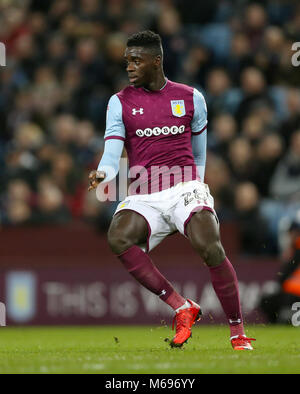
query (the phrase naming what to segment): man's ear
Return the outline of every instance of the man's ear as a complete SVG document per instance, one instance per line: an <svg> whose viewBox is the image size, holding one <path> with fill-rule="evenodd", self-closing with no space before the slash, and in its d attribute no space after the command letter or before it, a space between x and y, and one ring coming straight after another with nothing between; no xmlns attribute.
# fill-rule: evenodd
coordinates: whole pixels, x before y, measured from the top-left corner
<svg viewBox="0 0 300 394"><path fill-rule="evenodd" d="M160 55L156 55L158 56L155 56L154 60L154 64L156 67L160 67L162 62L162 56Z"/></svg>

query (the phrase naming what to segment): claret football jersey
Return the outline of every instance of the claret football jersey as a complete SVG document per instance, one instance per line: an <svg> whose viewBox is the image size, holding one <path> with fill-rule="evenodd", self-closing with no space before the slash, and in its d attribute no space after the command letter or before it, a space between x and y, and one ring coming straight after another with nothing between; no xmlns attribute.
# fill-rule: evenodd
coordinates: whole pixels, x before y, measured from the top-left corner
<svg viewBox="0 0 300 394"><path fill-rule="evenodd" d="M197 169L194 160L191 141L191 136L202 133L207 128L207 112L206 105L203 95L197 90L186 85L168 81L160 91L149 91L143 88L137 88L129 86L111 97L108 106L105 140L116 139L124 141L127 152L132 181L139 179L140 185L147 185L146 193L153 193L172 186L180 181L186 181L198 179ZM169 173L170 184L162 182L164 174ZM141 188L145 191L145 187Z"/></svg>

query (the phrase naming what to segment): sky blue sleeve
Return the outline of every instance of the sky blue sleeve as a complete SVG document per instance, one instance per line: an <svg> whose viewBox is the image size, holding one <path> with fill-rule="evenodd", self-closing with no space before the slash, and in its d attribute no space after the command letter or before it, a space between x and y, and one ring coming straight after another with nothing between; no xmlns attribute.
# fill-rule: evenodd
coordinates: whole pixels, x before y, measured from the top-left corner
<svg viewBox="0 0 300 394"><path fill-rule="evenodd" d="M192 134L199 134L206 130L207 124L207 108L205 100L203 95L196 89L194 89L193 102L194 100L194 115L192 120L191 125Z"/></svg>
<svg viewBox="0 0 300 394"><path fill-rule="evenodd" d="M124 141L117 139L108 139L105 143L103 155L98 167L97 171L105 171L106 175L104 182L108 182L116 177L119 171L120 160L124 146Z"/></svg>
<svg viewBox="0 0 300 394"><path fill-rule="evenodd" d="M195 163L197 167L199 176L200 176L202 182L204 182L205 174L206 159L207 145L207 130L205 130L200 134L196 134L192 135L192 147L194 158Z"/></svg>
<svg viewBox="0 0 300 394"><path fill-rule="evenodd" d="M106 129L104 139L105 139L104 152L98 167L98 171L103 171L107 174L104 182L108 182L116 177L119 171L120 160L124 146L125 136L125 128L122 117L122 106L120 101L117 95L113 95L110 99L108 105L106 119Z"/></svg>
<svg viewBox="0 0 300 394"><path fill-rule="evenodd" d="M125 141L125 127L123 122L122 111L122 105L117 95L113 95L110 99L108 104L106 118L106 122L105 141L109 139L117 139Z"/></svg>

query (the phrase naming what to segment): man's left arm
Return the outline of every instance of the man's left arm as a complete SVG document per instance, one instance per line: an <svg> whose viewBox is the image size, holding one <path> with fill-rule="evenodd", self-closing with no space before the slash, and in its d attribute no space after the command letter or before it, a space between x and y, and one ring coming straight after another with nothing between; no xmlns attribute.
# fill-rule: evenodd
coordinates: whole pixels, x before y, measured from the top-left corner
<svg viewBox="0 0 300 394"><path fill-rule="evenodd" d="M193 118L191 123L192 137L192 147L195 163L197 167L200 178L204 183L205 171L206 160L207 140L207 108L205 100L202 94L195 88L193 97L194 103L194 113Z"/></svg>
<svg viewBox="0 0 300 394"><path fill-rule="evenodd" d="M204 182L205 174L206 159L207 141L207 132L206 130L200 134L196 135L192 135L192 146L194 158L195 163L197 167L198 173L200 177L202 182Z"/></svg>

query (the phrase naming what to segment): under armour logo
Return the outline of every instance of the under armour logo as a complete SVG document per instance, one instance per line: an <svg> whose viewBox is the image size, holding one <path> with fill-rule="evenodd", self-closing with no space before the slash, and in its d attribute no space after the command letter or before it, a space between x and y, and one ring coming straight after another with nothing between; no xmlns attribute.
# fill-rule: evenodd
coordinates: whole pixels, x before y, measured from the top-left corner
<svg viewBox="0 0 300 394"><path fill-rule="evenodd" d="M240 324L242 322L241 319L233 320L229 319L229 323L232 324Z"/></svg>
<svg viewBox="0 0 300 394"><path fill-rule="evenodd" d="M161 297L165 295L166 295L166 290L163 290L161 294L158 296Z"/></svg>
<svg viewBox="0 0 300 394"><path fill-rule="evenodd" d="M135 115L138 113L141 115L145 114L144 113L144 109L142 108L139 109L139 110L135 108L133 109L132 110L132 114Z"/></svg>

